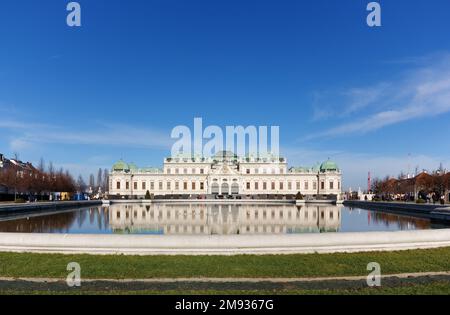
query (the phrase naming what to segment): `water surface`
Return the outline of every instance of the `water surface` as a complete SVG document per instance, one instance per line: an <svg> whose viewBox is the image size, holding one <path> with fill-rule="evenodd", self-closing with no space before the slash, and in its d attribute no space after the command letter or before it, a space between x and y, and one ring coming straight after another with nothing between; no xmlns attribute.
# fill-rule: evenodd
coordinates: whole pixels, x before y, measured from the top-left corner
<svg viewBox="0 0 450 315"><path fill-rule="evenodd" d="M239 235L254 234L258 235L277 234L344 232L417 230L445 228L450 226L436 225L426 219L421 219L377 211L371 211L343 206L321 205L310 205L302 206L288 205L186 204L116 204L108 207L96 207L67 210L59 212L24 214L13 216L0 216L0 232L35 233L103 234L143 234L166 235Z"/></svg>

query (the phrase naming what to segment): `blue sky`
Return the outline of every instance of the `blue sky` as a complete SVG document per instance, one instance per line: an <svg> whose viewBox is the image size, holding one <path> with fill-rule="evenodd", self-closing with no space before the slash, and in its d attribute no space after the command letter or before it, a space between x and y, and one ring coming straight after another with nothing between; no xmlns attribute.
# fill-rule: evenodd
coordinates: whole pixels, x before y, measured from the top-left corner
<svg viewBox="0 0 450 315"><path fill-rule="evenodd" d="M161 166L163 157L170 154L170 132L176 125L192 125L194 117L202 117L205 125L280 125L281 151L292 165L308 165L330 158L337 161L344 171L345 187L365 186L368 170L376 176L394 175L418 168L436 169L441 161L450 170L450 147L447 143L450 127L450 43L448 39L450 2L446 0L414 1L379 1L382 8L382 28L369 28L366 23L366 0L342 1L325 0L305 1L245 0L130 0L113 0L79 1L82 9L82 27L73 29L66 25L66 0L1 0L0 5L0 151L10 157L17 151L21 159L36 162L41 158L86 176L100 167L109 167L120 158L145 166Z"/></svg>

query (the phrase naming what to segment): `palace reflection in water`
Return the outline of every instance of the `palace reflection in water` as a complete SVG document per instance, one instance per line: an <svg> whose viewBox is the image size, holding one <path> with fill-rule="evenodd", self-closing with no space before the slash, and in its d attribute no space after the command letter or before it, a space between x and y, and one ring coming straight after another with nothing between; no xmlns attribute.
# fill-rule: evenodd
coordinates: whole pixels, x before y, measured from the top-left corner
<svg viewBox="0 0 450 315"><path fill-rule="evenodd" d="M340 229L341 207L331 206L298 207L291 205L205 205L192 204L188 205L162 204L156 204L151 206L139 205L111 205L110 210L110 225L115 231L136 232L153 232L157 234L187 234L206 235L223 234L227 235L238 234L281 234L311 232L335 232Z"/></svg>
<svg viewBox="0 0 450 315"><path fill-rule="evenodd" d="M0 232L31 233L118 234L192 235L274 235L300 233L388 231L442 228L448 228L448 226L438 226L425 219L420 219L381 212L329 205L315 205L297 206L290 204L281 205L231 204L186 204L160 203L148 205L142 204L114 204L108 207L100 207L77 209L58 212L23 214L15 216L0 216Z"/></svg>

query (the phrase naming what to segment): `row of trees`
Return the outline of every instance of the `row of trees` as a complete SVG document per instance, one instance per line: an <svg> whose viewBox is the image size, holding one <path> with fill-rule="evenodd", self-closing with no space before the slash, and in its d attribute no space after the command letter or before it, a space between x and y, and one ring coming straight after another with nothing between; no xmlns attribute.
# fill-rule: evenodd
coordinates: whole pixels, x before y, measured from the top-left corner
<svg viewBox="0 0 450 315"><path fill-rule="evenodd" d="M56 170L51 162L46 170L42 160L40 165L38 168L34 168L31 164L21 165L16 165L9 162L0 173L0 184L5 187L9 193L23 194L42 195L48 192L52 192L56 191L63 192L75 192L76 190L75 182L70 173L62 168Z"/></svg>
<svg viewBox="0 0 450 315"><path fill-rule="evenodd" d="M430 174L424 172L413 178L405 179L399 176L399 178L393 178L387 177L383 179L375 179L372 184L372 191L376 194L382 196L403 195L411 197L411 199L423 198L424 195L432 194L436 199L446 195L450 190L450 173L439 171L437 171Z"/></svg>
<svg viewBox="0 0 450 315"><path fill-rule="evenodd" d="M105 192L108 188L109 174L107 169L98 169L97 181L92 173L87 186L81 174L76 181L70 173L62 168L56 170L54 166L50 161L47 168L43 159L41 159L37 168L28 163L23 165L17 165L10 163L0 170L0 185L6 187L7 193L12 194L35 195L40 196L48 194L50 192L57 192L82 193L87 192L90 187L95 194L100 191Z"/></svg>
<svg viewBox="0 0 450 315"><path fill-rule="evenodd" d="M109 173L107 169L103 169L99 168L97 173L97 177L94 176L94 174L90 174L89 179L89 184L87 185L84 181L81 175L78 177L77 184L77 188L78 186L80 191L85 191L90 188L95 193L97 193L101 191L103 193L107 191L108 189L109 177Z"/></svg>

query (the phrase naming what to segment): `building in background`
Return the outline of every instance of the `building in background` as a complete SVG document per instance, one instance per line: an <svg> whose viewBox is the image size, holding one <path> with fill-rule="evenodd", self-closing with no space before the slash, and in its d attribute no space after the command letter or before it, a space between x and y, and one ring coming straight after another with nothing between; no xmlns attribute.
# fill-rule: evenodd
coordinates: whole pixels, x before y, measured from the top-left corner
<svg viewBox="0 0 450 315"><path fill-rule="evenodd" d="M16 158L12 159L7 159L4 154L0 154L0 200L12 200L16 198L20 189L22 194L31 183L33 174L36 172L36 168L29 162L23 162Z"/></svg>
<svg viewBox="0 0 450 315"><path fill-rule="evenodd" d="M312 167L293 167L289 168L286 159L272 156L264 158L241 158L228 151L223 151L210 158L188 158L184 157L166 158L162 169L156 168L139 168L133 163L127 163L121 160L113 165L109 178L109 195L113 198L134 198L141 199L150 194L154 196L187 195L205 196L210 195L228 196L249 195L295 195L299 193L308 197L339 197L341 193L342 174L337 164L329 160Z"/></svg>

